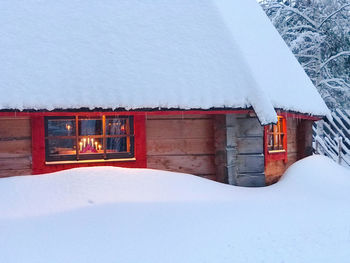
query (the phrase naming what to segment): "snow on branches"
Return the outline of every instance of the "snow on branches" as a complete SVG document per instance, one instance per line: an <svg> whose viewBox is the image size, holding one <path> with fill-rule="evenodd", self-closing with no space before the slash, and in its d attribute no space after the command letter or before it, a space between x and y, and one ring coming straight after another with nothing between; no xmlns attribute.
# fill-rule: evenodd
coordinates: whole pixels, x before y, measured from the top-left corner
<svg viewBox="0 0 350 263"><path fill-rule="evenodd" d="M329 107L334 109L339 107L350 109L350 21L348 18L350 14L350 5L349 0L264 0L260 2L263 8L285 41L297 58L302 66L322 95Z"/></svg>

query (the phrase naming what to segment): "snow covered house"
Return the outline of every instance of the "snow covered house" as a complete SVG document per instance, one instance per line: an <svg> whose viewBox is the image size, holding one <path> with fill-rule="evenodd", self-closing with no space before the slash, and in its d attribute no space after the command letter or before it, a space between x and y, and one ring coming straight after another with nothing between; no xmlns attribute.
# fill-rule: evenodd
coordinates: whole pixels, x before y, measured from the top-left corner
<svg viewBox="0 0 350 263"><path fill-rule="evenodd" d="M305 73L255 0L200 0L152 1L124 0L109 1L93 0L86 2L71 0L48 1L26 0L0 1L0 172L1 176L36 174L83 166L108 165L127 167L145 167L191 173L219 181L244 186L261 186L276 181L288 165L307 155L311 149L311 123L329 113L328 109Z"/></svg>

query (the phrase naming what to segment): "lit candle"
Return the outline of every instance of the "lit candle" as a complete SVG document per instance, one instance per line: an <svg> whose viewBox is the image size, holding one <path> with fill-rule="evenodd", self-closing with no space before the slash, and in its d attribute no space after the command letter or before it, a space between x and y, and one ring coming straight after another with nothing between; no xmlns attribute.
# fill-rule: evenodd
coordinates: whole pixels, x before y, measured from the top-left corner
<svg viewBox="0 0 350 263"><path fill-rule="evenodd" d="M101 145L98 146L99 148L100 151L102 147Z"/></svg>
<svg viewBox="0 0 350 263"><path fill-rule="evenodd" d="M94 147L94 139L92 137L91 142L92 147Z"/></svg>
<svg viewBox="0 0 350 263"><path fill-rule="evenodd" d="M86 146L86 138L83 138L83 145L85 149Z"/></svg>
<svg viewBox="0 0 350 263"><path fill-rule="evenodd" d="M83 143L81 142L79 143L80 147L80 151L82 151Z"/></svg>
<svg viewBox="0 0 350 263"><path fill-rule="evenodd" d="M98 150L98 143L99 142L95 141L95 149Z"/></svg>

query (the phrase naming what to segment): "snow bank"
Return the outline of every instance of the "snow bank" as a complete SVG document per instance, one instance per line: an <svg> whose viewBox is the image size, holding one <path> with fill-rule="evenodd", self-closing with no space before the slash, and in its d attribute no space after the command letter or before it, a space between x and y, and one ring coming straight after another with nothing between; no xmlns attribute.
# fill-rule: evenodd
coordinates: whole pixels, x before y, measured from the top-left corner
<svg viewBox="0 0 350 263"><path fill-rule="evenodd" d="M1 217L21 217L45 215L57 213L78 208L115 203L153 203L162 202L166 203L173 202L220 201L230 200L231 194L231 187L227 185L215 184L212 181L186 174L169 172L147 169L134 169L111 167L94 167L90 168L78 168L44 175L23 177L13 177L2 179L0 186L0 205Z"/></svg>
<svg viewBox="0 0 350 263"><path fill-rule="evenodd" d="M339 165L330 158L323 156L315 155L296 163L291 167L287 171L278 185L278 187L287 188L287 187L292 188L289 190L295 194L298 192L318 197L326 200L332 202L336 200L340 202L344 200L349 200L350 196L350 169L348 169Z"/></svg>
<svg viewBox="0 0 350 263"><path fill-rule="evenodd" d="M90 0L88 4L80 0L39 1L35 0L0 1L0 76L0 92L7 95L0 97L0 109L35 109L76 108L87 107L92 109L97 107L134 109L159 107L188 109L195 108L208 109L214 107L246 108L253 106L263 124L277 121L274 107L308 114L323 115L328 114L328 109L305 73L255 0L200 0L152 1L126 0L110 1Z"/></svg>
<svg viewBox="0 0 350 263"><path fill-rule="evenodd" d="M350 255L350 208L350 172L324 157L314 156L294 164L279 183L266 188L242 188L217 183L190 175L143 169L128 169L108 167L100 168L83 168L38 176L5 178L0 180L0 261L8 263L17 262L73 262L144 262L148 263L185 262L292 262L347 262Z"/></svg>

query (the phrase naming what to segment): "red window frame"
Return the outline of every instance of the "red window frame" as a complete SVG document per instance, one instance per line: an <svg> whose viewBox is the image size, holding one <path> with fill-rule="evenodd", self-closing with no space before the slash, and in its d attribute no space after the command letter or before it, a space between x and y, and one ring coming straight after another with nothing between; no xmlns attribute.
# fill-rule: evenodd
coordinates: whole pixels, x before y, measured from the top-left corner
<svg viewBox="0 0 350 263"><path fill-rule="evenodd" d="M81 160L97 160L120 159L134 158L134 125L133 116L112 116L104 115L101 117L88 118L79 116L46 116L45 118L46 162L74 161ZM49 152L49 143L51 139L52 141L59 140L70 140L73 144L72 148L68 150L69 153L53 156ZM126 138L126 141L128 150L124 152L118 152L108 153L106 148L107 146L107 140L111 138ZM92 120L96 120L100 122L99 128L96 134L84 135L80 134L80 128L79 121ZM124 120L127 132L122 134L108 135L107 128L107 122L112 119L113 120ZM75 127L71 133L72 129L69 130L70 134L59 135L55 134L50 134L49 129L49 121L58 121L62 123L66 123L66 131L68 131L67 126ZM78 149L83 147L83 140L91 147L87 150L93 154L82 154L82 151ZM96 140L94 145L89 144L89 139ZM96 146L99 142L100 149Z"/></svg>
<svg viewBox="0 0 350 263"><path fill-rule="evenodd" d="M283 149L281 150L269 150L269 144L268 146L269 140L269 136L279 136L272 133L270 131L270 125L266 125L264 128L264 147L265 161L265 165L270 160L283 160L286 164L288 160L287 155L288 157L287 140L287 123L286 116L284 115L279 115L278 118L278 123L274 125L282 125L282 130L283 138L282 143Z"/></svg>
<svg viewBox="0 0 350 263"><path fill-rule="evenodd" d="M46 114L32 116L31 120L32 128L32 174L39 174L52 172L79 167L100 166L112 166L134 168L147 168L146 147L145 114L128 113L129 116L133 116L134 122L134 158L115 160L90 160L74 161L52 162L46 162L45 137L45 116L82 116L87 117L108 115L109 116L114 116L125 115L124 113L112 112L113 113L101 112L84 113L80 112L72 112L71 114L59 112L55 113Z"/></svg>

